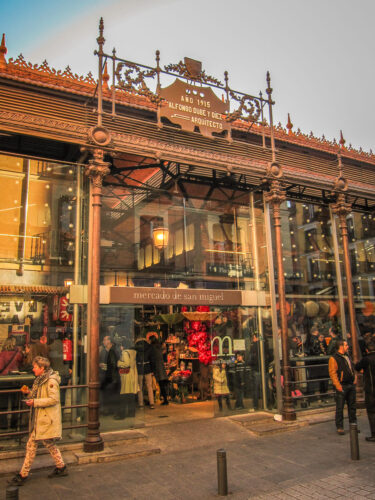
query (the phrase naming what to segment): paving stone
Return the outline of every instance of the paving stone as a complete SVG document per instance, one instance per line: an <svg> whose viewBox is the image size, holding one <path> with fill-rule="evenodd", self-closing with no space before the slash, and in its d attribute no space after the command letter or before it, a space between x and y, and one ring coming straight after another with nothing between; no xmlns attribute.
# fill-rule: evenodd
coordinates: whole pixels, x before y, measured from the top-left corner
<svg viewBox="0 0 375 500"><path fill-rule="evenodd" d="M43 500L89 499L94 500L118 500L123 497L129 500L187 500L193 498L200 500L218 499L217 490L216 450L223 447L227 452L229 500L254 500L328 498L375 499L375 478L373 472L373 465L375 461L375 448L360 442L361 461L350 461L349 440L344 441L335 433L331 422L319 424L283 434L266 437L254 437L243 427L227 418L218 419L160 426L156 429L141 429L146 434L151 448L159 448L162 453L118 462L70 466L68 477L53 481L46 479L46 470L34 472L31 482L25 484L20 491L22 500L35 500L43 490ZM0 491L5 491L5 477L0 477ZM367 419L362 417L361 428L367 431ZM44 457L38 457L37 465L43 463Z"/></svg>

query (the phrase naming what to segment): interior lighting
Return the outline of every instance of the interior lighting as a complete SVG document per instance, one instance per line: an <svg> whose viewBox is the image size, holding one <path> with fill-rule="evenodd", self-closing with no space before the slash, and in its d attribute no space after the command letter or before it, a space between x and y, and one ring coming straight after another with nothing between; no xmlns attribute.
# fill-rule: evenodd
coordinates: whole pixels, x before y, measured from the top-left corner
<svg viewBox="0 0 375 500"><path fill-rule="evenodd" d="M45 189L50 189L50 185L48 184L47 183L45 187L47 188Z"/></svg>
<svg viewBox="0 0 375 500"><path fill-rule="evenodd" d="M69 287L73 285L73 280L69 279L65 280L64 281L64 287Z"/></svg>
<svg viewBox="0 0 375 500"><path fill-rule="evenodd" d="M169 236L169 229L165 227L157 227L153 228L153 243L156 248L161 249L162 249L168 246Z"/></svg>

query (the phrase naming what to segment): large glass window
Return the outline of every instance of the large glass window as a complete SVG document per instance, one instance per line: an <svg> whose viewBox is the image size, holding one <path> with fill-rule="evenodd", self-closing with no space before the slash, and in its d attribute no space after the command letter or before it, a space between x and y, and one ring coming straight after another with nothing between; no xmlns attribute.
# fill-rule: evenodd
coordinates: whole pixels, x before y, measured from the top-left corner
<svg viewBox="0 0 375 500"><path fill-rule="evenodd" d="M372 214L366 214L354 212L347 217L348 230L349 252L352 276L352 282L355 304L356 322L357 334L360 341L360 348L365 349L364 338L367 333L375 333L375 300L374 295L375 273L375 252L374 248L375 238L375 220ZM347 300L347 285L343 262L343 256L341 251L340 264L341 271L343 278L343 283L344 301ZM345 308L345 312L347 331L350 323L347 308ZM337 224L338 239L341 244L342 240L339 228L339 224Z"/></svg>
<svg viewBox="0 0 375 500"><path fill-rule="evenodd" d="M292 395L296 409L306 408L310 406L320 406L332 401L332 391L328 374L328 357L334 351L335 339L342 335L334 245L329 207L310 203L287 200L282 207L282 243L286 298L286 309L288 324L288 345L292 370Z"/></svg>
<svg viewBox="0 0 375 500"><path fill-rule="evenodd" d="M224 199L220 190L214 190L208 199L166 193L162 191L146 195L129 189L116 187L116 191L109 187L104 189L102 217L101 261L102 284L112 285L181 287L255 290L255 255L248 194L239 193L235 201ZM262 276L260 289L267 290L265 246L263 231L262 208L257 205L255 209L258 238L258 243L263 250L258 253L259 272ZM154 238L158 231L168 232L161 243Z"/></svg>
<svg viewBox="0 0 375 500"><path fill-rule="evenodd" d="M61 379L61 399L65 428L64 437L68 439L80 438L80 426L85 426L85 408L76 408L78 399L84 405L86 391L82 387L70 390L71 386L85 384L85 374L86 358L82 325L84 314L78 305L72 307L69 302L69 285L76 281L81 282L87 255L85 235L87 215L82 166L62 164L4 155L0 155L0 181L2 189L0 205L0 389L11 391L1 395L0 411L10 411L7 415L0 415L0 435L14 432L27 433L27 417L19 389L23 385L31 385L33 381L32 360L37 354L48 357L54 370L59 372Z"/></svg>

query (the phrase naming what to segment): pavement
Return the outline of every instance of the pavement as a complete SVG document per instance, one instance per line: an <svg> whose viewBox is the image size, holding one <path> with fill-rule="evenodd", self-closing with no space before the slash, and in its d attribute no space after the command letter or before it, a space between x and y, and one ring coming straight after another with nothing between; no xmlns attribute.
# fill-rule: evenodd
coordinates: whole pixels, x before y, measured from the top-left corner
<svg viewBox="0 0 375 500"><path fill-rule="evenodd" d="M218 499L216 451L222 447L227 453L229 498L234 500L251 499L291 499L330 498L375 499L375 443L367 443L364 438L368 433L368 423L365 413L361 412L359 424L360 461L351 461L349 433L344 436L337 435L332 419L318 424L317 419L310 421L316 425L307 425L280 433L258 436L234 417L213 418L148 427L141 431L150 448L159 449L160 453L124 460L84 465L69 466L69 477L48 479L46 469L35 470L28 482L19 489L19 500L34 500L40 497L44 500L89 499L132 499L161 500ZM6 477L0 477L0 499L5 498ZM35 467L41 457L37 456Z"/></svg>

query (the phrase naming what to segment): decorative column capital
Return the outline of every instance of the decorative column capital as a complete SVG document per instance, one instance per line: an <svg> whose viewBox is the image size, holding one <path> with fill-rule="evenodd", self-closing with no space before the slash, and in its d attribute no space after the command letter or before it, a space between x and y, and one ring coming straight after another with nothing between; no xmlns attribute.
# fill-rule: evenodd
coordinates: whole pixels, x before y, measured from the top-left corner
<svg viewBox="0 0 375 500"><path fill-rule="evenodd" d="M351 204L346 202L345 195L341 193L337 195L336 202L332 204L332 210L334 214L340 217L344 217L346 218L352 211L352 206Z"/></svg>
<svg viewBox="0 0 375 500"><path fill-rule="evenodd" d="M104 154L103 150L99 149L93 149L92 152L93 158L89 160L89 164L86 167L86 174L90 179L94 187L102 188L103 178L110 173L109 163L103 160Z"/></svg>
<svg viewBox="0 0 375 500"><path fill-rule="evenodd" d="M270 203L274 208L275 205L279 205L286 200L286 194L285 189L281 183L281 182L277 180L274 180L270 182L269 187L269 191L265 192L265 194L264 194L266 202Z"/></svg>

